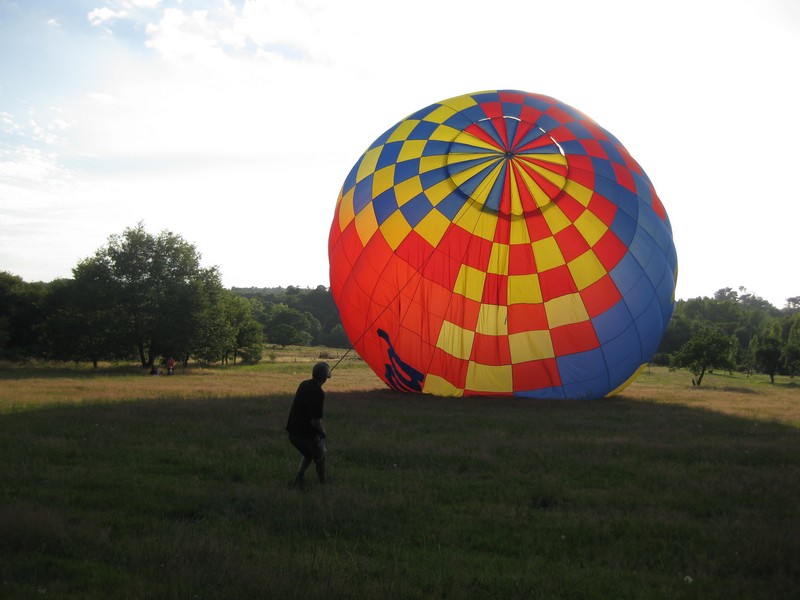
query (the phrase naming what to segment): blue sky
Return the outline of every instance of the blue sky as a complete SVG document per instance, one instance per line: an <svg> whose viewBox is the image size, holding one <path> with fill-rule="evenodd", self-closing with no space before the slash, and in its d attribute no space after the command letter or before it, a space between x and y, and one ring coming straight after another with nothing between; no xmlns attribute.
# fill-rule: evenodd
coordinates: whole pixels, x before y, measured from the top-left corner
<svg viewBox="0 0 800 600"><path fill-rule="evenodd" d="M76 263L106 243L107 237L141 221L153 234L167 228L196 244L206 265L219 265L226 286L328 285L327 236L338 191L351 166L378 135L411 112L445 98L486 89L510 88L551 95L585 112L620 139L649 174L670 216L679 257L678 298L710 295L720 287L744 287L781 307L787 297L800 295L797 261L798 191L792 179L800 156L800 91L795 83L800 46L800 5L795 0L733 1L702 0L661 2L497 0L493 2L408 0L392 4L373 0L0 0L0 268L32 281L68 277Z"/></svg>

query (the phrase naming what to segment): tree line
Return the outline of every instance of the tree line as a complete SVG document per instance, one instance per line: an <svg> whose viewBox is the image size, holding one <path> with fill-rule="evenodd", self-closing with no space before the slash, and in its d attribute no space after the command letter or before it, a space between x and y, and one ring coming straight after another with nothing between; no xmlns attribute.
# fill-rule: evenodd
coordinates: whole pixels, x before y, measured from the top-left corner
<svg viewBox="0 0 800 600"><path fill-rule="evenodd" d="M742 372L749 375L755 372L767 373L773 383L776 374L795 376L800 370L800 296L788 298L784 309L778 309L765 300L743 288L736 290L728 287L719 290L712 296L677 301L672 319L652 363L666 365L673 369L686 368L692 372L694 385L701 385L704 374L713 369Z"/></svg>
<svg viewBox="0 0 800 600"><path fill-rule="evenodd" d="M321 285L313 290L290 287L285 289L224 289L218 268L202 268L197 248L169 230L153 236L141 224L109 237L106 245L73 267L73 277L31 284L12 274L0 271L0 358L15 361L34 359L86 362L139 360L143 367L151 367L171 356L185 365L192 359L204 362L258 362L267 344L348 346L330 291Z"/></svg>
<svg viewBox="0 0 800 600"><path fill-rule="evenodd" d="M258 362L267 345L323 345L331 347L349 347L331 292L323 285L313 289L287 288L223 288L217 267L202 268L197 248L169 230L153 236L140 224L108 238L108 243L73 268L73 277L31 284L10 273L0 271L0 359L15 361L34 359L86 362L139 360L144 368L173 357L185 365L191 359L203 362ZM776 374L795 375L800 369L800 296L788 299L782 310L744 289L723 288L712 296L678 301L653 363L691 370L696 386L709 369L738 370L749 374L758 371L769 374L773 381Z"/></svg>

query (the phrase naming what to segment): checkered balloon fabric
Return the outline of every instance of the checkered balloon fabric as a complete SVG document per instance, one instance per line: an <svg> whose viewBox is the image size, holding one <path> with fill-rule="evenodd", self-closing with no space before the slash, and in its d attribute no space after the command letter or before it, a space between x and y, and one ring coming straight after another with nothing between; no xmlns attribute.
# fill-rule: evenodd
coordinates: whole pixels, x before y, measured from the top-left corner
<svg viewBox="0 0 800 600"><path fill-rule="evenodd" d="M331 289L346 332L355 349L388 385L399 390L445 395L505 395L540 398L601 398L621 390L654 355L672 313L677 264L669 219L647 175L616 138L582 113L550 97L509 90L475 93L438 102L403 119L378 138L359 159L344 182L335 210L329 241Z"/></svg>

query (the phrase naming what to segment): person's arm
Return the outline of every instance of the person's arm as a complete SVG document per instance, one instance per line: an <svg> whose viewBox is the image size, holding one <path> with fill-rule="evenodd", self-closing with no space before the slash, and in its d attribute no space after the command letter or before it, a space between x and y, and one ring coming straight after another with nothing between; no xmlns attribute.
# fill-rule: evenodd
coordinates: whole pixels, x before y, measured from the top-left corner
<svg viewBox="0 0 800 600"><path fill-rule="evenodd" d="M317 431L319 436L323 439L326 437L326 433L322 424L322 419L311 419L310 423L313 428Z"/></svg>

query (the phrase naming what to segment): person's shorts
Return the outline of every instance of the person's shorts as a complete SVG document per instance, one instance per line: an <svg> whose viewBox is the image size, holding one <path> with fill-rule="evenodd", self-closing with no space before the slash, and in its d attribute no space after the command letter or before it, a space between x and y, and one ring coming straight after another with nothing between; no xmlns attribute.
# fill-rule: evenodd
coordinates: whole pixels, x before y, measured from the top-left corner
<svg viewBox="0 0 800 600"><path fill-rule="evenodd" d="M288 436L290 441L304 457L311 459L318 462L325 457L325 443L324 439L316 438L305 438L297 436L289 432Z"/></svg>

